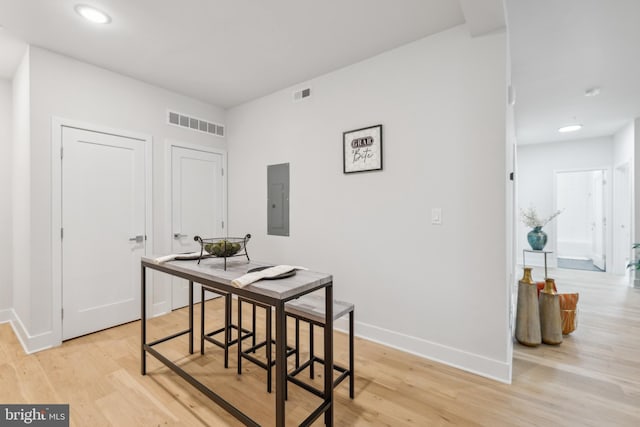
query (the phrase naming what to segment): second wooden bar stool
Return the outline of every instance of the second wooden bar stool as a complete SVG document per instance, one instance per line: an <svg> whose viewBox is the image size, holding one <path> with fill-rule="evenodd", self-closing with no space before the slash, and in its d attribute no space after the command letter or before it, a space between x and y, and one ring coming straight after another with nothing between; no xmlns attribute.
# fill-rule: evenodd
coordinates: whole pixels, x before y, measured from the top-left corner
<svg viewBox="0 0 640 427"><path fill-rule="evenodd" d="M310 294L285 303L285 313L296 320L295 330L296 368L288 374L288 380L319 397L323 397L323 391L295 377L304 370L309 367L310 379L315 377L314 363L324 364L324 360L314 354L314 325L325 328L325 296ZM346 302L334 300L333 307L333 313L334 321L349 313L349 364L347 368L334 363L334 369L340 373L333 383L334 388L342 382L345 378L349 376L349 398L354 399L354 304ZM300 365L299 361L300 347L299 326L300 320L309 324L309 359Z"/></svg>

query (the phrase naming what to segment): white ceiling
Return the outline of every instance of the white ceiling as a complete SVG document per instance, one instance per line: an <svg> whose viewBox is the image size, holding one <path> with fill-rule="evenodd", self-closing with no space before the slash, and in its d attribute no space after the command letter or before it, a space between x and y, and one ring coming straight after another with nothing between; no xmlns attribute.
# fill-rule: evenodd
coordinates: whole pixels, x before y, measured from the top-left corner
<svg viewBox="0 0 640 427"><path fill-rule="evenodd" d="M503 27L502 0L270 0L183 0L179 1L137 0L0 0L0 71L0 78L10 78L26 46L22 40L223 107L233 106L359 61L398 46L465 22L472 35L479 35ZM519 143L547 142L610 135L640 115L640 24L640 0L506 0L513 84L516 91L516 126ZM92 4L108 12L113 18L112 25L94 26L80 19L72 9L78 1ZM556 128L575 121L584 124L582 131L560 135ZM601 95L591 98L584 97L584 91L595 86L601 87Z"/></svg>
<svg viewBox="0 0 640 427"><path fill-rule="evenodd" d="M518 143L532 143L579 139L613 134L640 114L640 0L538 0L534 1L506 0L506 5L512 67L512 81L516 94L516 128ZM574 122L582 123L585 127L577 132L561 134L556 131L560 126ZM584 97L584 91L594 86L601 87L601 95L594 97Z"/></svg>
<svg viewBox="0 0 640 427"><path fill-rule="evenodd" d="M464 23L465 15L458 1L446 0L192 0L170 1L146 0L0 0L0 24L10 33L30 43L223 107L230 107L304 81L378 54L390 49ZM110 25L96 26L82 20L73 10L75 3L87 3L104 10L114 19ZM478 21L480 29L497 25ZM496 0L480 0L495 8ZM486 14L475 13L479 20L486 20ZM504 20L499 12L497 21Z"/></svg>

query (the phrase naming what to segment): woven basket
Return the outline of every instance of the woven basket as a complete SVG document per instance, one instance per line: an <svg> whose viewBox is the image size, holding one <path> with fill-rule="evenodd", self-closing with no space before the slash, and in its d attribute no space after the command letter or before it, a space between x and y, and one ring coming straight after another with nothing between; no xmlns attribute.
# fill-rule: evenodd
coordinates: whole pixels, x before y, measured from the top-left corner
<svg viewBox="0 0 640 427"><path fill-rule="evenodd" d="M577 329L578 321L577 308L577 304L579 297L579 293L575 293L571 294L559 294L562 324L562 331L563 335L568 335Z"/></svg>

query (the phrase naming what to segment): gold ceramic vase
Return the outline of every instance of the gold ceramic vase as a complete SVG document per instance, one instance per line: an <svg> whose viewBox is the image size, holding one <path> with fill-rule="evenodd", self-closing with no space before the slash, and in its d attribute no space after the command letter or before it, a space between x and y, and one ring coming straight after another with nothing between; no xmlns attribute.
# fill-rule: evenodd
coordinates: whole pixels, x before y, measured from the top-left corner
<svg viewBox="0 0 640 427"><path fill-rule="evenodd" d="M541 342L541 332L540 323L539 304L537 294L537 285L533 282L531 273L532 269L525 266L523 278L518 282L518 293L515 334L517 341L522 344L528 346L538 346Z"/></svg>
<svg viewBox="0 0 640 427"><path fill-rule="evenodd" d="M545 287L541 292L539 298L539 308L542 343L556 345L562 343L563 338L562 333L562 324L559 297L554 290L554 279L547 278L545 281Z"/></svg>

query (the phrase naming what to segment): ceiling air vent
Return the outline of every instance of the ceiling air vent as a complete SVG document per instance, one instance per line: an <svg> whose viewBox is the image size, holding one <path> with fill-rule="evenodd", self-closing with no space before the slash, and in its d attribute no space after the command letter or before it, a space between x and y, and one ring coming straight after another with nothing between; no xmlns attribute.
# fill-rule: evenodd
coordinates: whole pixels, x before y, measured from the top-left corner
<svg viewBox="0 0 640 427"><path fill-rule="evenodd" d="M167 124L189 129L221 137L225 137L225 130L224 125L221 125L173 111L168 111L167 120Z"/></svg>
<svg viewBox="0 0 640 427"><path fill-rule="evenodd" d="M311 89L310 88L306 88L301 90L300 90L293 93L293 100L294 102L298 102L306 98L310 97L311 93Z"/></svg>

